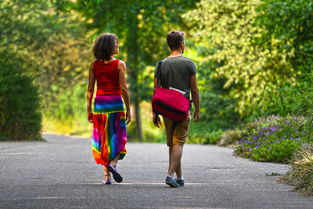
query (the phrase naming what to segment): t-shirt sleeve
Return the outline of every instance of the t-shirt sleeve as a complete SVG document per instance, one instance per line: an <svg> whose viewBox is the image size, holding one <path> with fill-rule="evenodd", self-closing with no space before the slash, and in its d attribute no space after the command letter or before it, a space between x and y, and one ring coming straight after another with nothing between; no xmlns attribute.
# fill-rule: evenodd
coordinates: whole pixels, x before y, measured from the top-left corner
<svg viewBox="0 0 313 209"><path fill-rule="evenodd" d="M190 66L190 75L195 75L197 73L196 66L193 61L192 63L191 61Z"/></svg>

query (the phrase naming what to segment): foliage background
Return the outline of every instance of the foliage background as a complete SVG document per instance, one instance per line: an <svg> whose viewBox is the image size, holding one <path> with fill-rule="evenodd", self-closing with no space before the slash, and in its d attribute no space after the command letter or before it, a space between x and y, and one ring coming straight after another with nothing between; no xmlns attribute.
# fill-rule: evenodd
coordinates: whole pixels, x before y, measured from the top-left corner
<svg viewBox="0 0 313 209"><path fill-rule="evenodd" d="M71 0L31 1L5 0L0 2L1 14L0 38L1 49L25 58L22 62L33 85L37 87L40 104L37 109L43 114L43 130L69 134L90 136L91 125L87 123L85 109L85 93L88 80L87 73L90 64L93 60L91 49L95 38L103 32L118 33L121 49L118 58L125 60L128 67L128 82L132 100L132 110L135 120L129 127L129 140L162 142L164 133L151 125L149 98L151 99L154 67L157 61L167 56L169 52L166 45L166 35L169 30L178 29L186 32L186 56L194 60L198 68L198 79L201 96L201 111L202 121L191 125L190 143L216 143L222 138L225 130L239 127L258 118L276 114L284 117L290 115L311 116L311 99L312 40L312 2L308 0L245 0L241 1L231 0L201 0L141 1Z"/></svg>
<svg viewBox="0 0 313 209"><path fill-rule="evenodd" d="M165 1L129 0L110 1L106 0L1 0L0 8L0 140L41 140L42 131L85 136L90 137L91 125L87 123L86 102L87 75L90 64L93 60L91 49L95 38L103 32L117 33L119 39L121 53L116 57L126 61L128 69L127 78L131 95L132 111L135 120L128 126L128 141L153 142L165 142L165 133L160 129L154 128L152 124L150 99L152 94L153 76L156 62L169 54L166 44L166 34L172 30L183 30L186 34L186 56L195 61L198 71L198 83L201 95L201 122L191 124L189 143L228 145L236 145L236 154L256 160L288 163L292 163L292 170L281 180L290 183L307 195L313 195L312 157L313 87L313 2L309 0L172 0Z"/></svg>

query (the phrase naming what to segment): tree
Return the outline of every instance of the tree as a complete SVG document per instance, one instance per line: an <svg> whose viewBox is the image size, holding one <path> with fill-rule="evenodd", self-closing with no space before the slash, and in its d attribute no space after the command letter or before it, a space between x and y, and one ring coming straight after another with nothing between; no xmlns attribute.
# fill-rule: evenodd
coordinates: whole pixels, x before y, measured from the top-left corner
<svg viewBox="0 0 313 209"><path fill-rule="evenodd" d="M42 116L40 110L40 100L38 92L38 87L33 83L34 79L28 72L28 68L27 61L23 60L26 57L20 57L16 52L0 50L0 93L0 140L41 140L41 120Z"/></svg>
<svg viewBox="0 0 313 209"><path fill-rule="evenodd" d="M211 0L203 0L198 4L196 9L189 12L185 15L185 19L194 30L193 36L212 52L205 59L219 64L216 69L216 73L226 77L225 88L235 84L236 86L231 92L233 98L237 99L237 110L243 115L248 115L257 106L264 105L263 97L265 91L273 93L277 90L276 86L282 86L296 81L297 73L292 61L295 55L295 48L293 47L294 37L284 39L276 33L269 33L268 29L261 24L258 18L266 17L268 21L278 29L286 26L288 17L284 14L280 19L284 22L274 22L278 20L269 14L264 8L270 8L266 1L254 0L235 1L237 0L223 0L219 1ZM285 10L283 0L271 7L279 13ZM273 3L278 1L268 1ZM296 11L292 11L296 14Z"/></svg>
<svg viewBox="0 0 313 209"><path fill-rule="evenodd" d="M265 104L262 108L264 113L265 112L273 113L282 115L293 114L298 114L303 115L312 114L312 93L312 70L313 64L312 60L313 54L313 33L311 29L313 25L313 2L306 0L274 0L263 0L262 3L258 9L260 14L256 20L256 25L264 29L262 36L257 39L256 44L261 45L265 48L272 44L273 39L279 40L280 44L277 48L277 53L291 53L294 55L286 58L286 62L291 66L290 70L296 81L289 85L285 83L279 86L273 86L274 91L272 90L265 93Z"/></svg>
<svg viewBox="0 0 313 209"><path fill-rule="evenodd" d="M168 32L174 28L178 28L182 23L179 13L181 14L192 7L196 1L190 0L150 1L142 1L138 0L130 1L122 0L118 1L98 0L80 0L75 3L70 1L58 0L54 2L62 10L74 10L79 12L84 18L87 29L94 32L92 37L105 31L115 33L119 36L122 48L125 52L127 65L129 69L129 76L131 96L135 109L136 126L139 140L143 138L139 103L150 94L141 90L147 87L147 82L140 80L139 78L146 66L153 64L154 65L158 59L165 56L165 52L167 48L164 38Z"/></svg>
<svg viewBox="0 0 313 209"><path fill-rule="evenodd" d="M17 66L21 66L22 78L18 77L16 71L12 71L10 75L2 74L13 79L32 79L31 83L37 90L29 90L36 95L39 94L42 102L40 107L44 107L44 115L59 119L65 115L69 115L68 109L73 110L69 107L61 113L57 107L60 103L63 93L69 91L74 91L73 86L86 82L90 56L88 43L83 36L84 32L83 27L78 27L78 15L74 14L57 14L56 10L51 2L36 0L35 1L29 0L22 1L16 0L5 0L0 2L0 18L1 22L0 29L0 51L11 55L12 60L6 59L9 57L1 57L3 72L8 73L15 60ZM10 83L13 85L5 87L15 89L15 81ZM2 85L7 85L5 78L1 78L4 83ZM24 100L25 103L32 103L33 101ZM4 105L4 97L0 100ZM21 116L18 120L24 120ZM12 100L18 103L19 100ZM7 62L12 64L12 65L6 64ZM2 114L10 114L6 112ZM41 119L37 122L41 123ZM12 103L12 106L16 105Z"/></svg>
<svg viewBox="0 0 313 209"><path fill-rule="evenodd" d="M0 48L14 48L17 53L26 55L31 59L30 63L33 63L33 66L40 66L40 72L38 72L40 83L41 93L45 94L50 91L54 91L52 87L57 86L61 89L72 84L76 83L87 75L87 73L89 64L86 60L90 57L86 41L84 39L82 27L77 27L78 21L78 16L74 14L70 15L65 14L58 15L51 3L38 0L33 1L29 0L22 1L16 0L5 0L0 3L1 14L0 15L1 22L0 29Z"/></svg>
<svg viewBox="0 0 313 209"><path fill-rule="evenodd" d="M5 140L9 139L20 140L31 140L40 139L41 125L40 100L38 91L38 87L35 83L35 75L33 72L39 69L34 65L35 59L28 52L38 50L41 43L45 41L47 37L44 31L38 30L42 25L37 19L39 14L38 10L41 10L45 4L39 4L37 0L32 4L27 0L22 2L13 0L5 0L0 2L0 8L1 12L0 17L1 21L0 30L0 94L0 139ZM34 36L39 38L34 40Z"/></svg>

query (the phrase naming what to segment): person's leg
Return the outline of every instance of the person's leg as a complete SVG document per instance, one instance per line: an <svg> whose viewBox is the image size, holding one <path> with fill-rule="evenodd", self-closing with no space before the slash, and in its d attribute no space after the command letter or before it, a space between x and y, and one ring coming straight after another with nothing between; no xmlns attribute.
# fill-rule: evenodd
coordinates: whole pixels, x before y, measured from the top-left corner
<svg viewBox="0 0 313 209"><path fill-rule="evenodd" d="M168 173L171 166L171 158L172 154L171 156L173 145L173 140L174 124L175 126L174 121L171 120L163 116L163 120L166 132L167 145L169 148L169 164Z"/></svg>
<svg viewBox="0 0 313 209"><path fill-rule="evenodd" d="M182 172L181 159L180 159L177 166L175 173L176 173L177 179L181 179L182 177Z"/></svg>
<svg viewBox="0 0 313 209"><path fill-rule="evenodd" d="M167 146L169 147L169 160L168 173L170 172L171 164L171 160L172 156L171 158L172 155L171 155L173 147L172 145Z"/></svg>
<svg viewBox="0 0 313 209"><path fill-rule="evenodd" d="M181 162L181 158L178 163L177 161L177 167L175 171L177 178L182 178L182 173ZM172 168L173 170L172 166L173 168L171 161L172 163L172 154L173 146L171 146L173 145L169 146L169 163L168 174Z"/></svg>
<svg viewBox="0 0 313 209"><path fill-rule="evenodd" d="M178 144L174 144L172 147L170 154L170 163L168 172L168 176L169 176L173 177L175 172L178 175L176 176L181 178L182 173L181 170L181 160L183 148L183 145Z"/></svg>
<svg viewBox="0 0 313 209"><path fill-rule="evenodd" d="M176 183L177 183L181 186L184 186L184 180L182 174L181 161L180 161L178 166L176 170L176 176L177 174Z"/></svg>
<svg viewBox="0 0 313 209"><path fill-rule="evenodd" d="M109 141L108 143L110 144L109 159L111 160L108 166L107 165L108 169L112 174L114 180L119 183L123 181L123 178L117 170L116 165L117 167L118 160L123 159L123 158L126 153L125 145L127 140L126 135L126 124L124 119L125 115L123 112L117 112L115 113L111 113L109 119L108 124L109 128L108 135ZM110 156L115 156L113 159Z"/></svg>
<svg viewBox="0 0 313 209"><path fill-rule="evenodd" d="M171 172L173 166L172 161L173 163L173 135L175 127L175 122L165 117L163 117L164 124L166 130L167 144L168 148L169 146L169 162L168 175L165 180L165 183L170 186L173 187L179 187L179 184L177 184L175 179L173 178L173 174L170 175L169 173Z"/></svg>
<svg viewBox="0 0 313 209"><path fill-rule="evenodd" d="M175 172L177 176L177 179L181 179L183 178L182 171L182 166L181 162L183 151L183 146L185 143L188 136L188 133L190 121L190 115L188 115L188 116L185 120L178 123L175 127L173 135L173 147L171 155L171 167L169 170L169 175L174 175Z"/></svg>
<svg viewBox="0 0 313 209"><path fill-rule="evenodd" d="M114 180L119 183L123 181L123 177L121 176L117 170L116 166L118 161L120 158L120 154L118 154L111 162L108 166L108 170L112 173L113 177Z"/></svg>
<svg viewBox="0 0 313 209"><path fill-rule="evenodd" d="M108 181L111 177L108 169L106 166L103 166L104 174L104 181Z"/></svg>
<svg viewBox="0 0 313 209"><path fill-rule="evenodd" d="M175 172L179 174L177 175L182 175L180 174L181 172L180 164L182 153L182 147L184 146L177 144L175 144L171 146L170 145L169 162L170 160L169 164L168 175L165 180L165 183L171 187L177 188L177 187L182 186L184 185L180 183L173 177ZM180 179L182 179L181 176Z"/></svg>
<svg viewBox="0 0 313 209"><path fill-rule="evenodd" d="M115 168L117 164L119 159L120 159L120 154L117 154L119 155L115 155L117 156L112 160L110 164L114 166Z"/></svg>

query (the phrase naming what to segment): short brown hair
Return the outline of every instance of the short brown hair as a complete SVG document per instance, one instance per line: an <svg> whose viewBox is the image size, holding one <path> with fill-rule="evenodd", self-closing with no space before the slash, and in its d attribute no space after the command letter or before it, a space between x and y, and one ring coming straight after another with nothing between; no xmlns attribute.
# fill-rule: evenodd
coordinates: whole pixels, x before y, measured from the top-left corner
<svg viewBox="0 0 313 209"><path fill-rule="evenodd" d="M184 42L184 32L176 30L169 32L167 37L167 41L168 45L171 50L171 51L180 49L180 45L183 40Z"/></svg>
<svg viewBox="0 0 313 209"><path fill-rule="evenodd" d="M101 60L110 60L112 55L113 55L115 50L116 44L118 40L117 36L115 34L105 33L99 36L95 42L93 49L93 53L95 58Z"/></svg>

